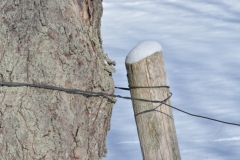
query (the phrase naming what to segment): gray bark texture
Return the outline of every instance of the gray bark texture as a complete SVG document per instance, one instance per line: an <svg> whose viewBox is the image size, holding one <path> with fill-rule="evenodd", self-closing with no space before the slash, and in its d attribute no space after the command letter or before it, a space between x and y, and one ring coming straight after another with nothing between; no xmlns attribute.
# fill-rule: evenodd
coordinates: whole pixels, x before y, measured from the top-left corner
<svg viewBox="0 0 240 160"><path fill-rule="evenodd" d="M38 84L44 84L68 88L110 93L114 93L114 85L112 77L113 67L114 62L111 61L103 51L100 33L100 22L102 14L102 0L0 0L0 81L9 82L20 82ZM71 160L75 159L88 160L97 160L106 155L106 136L110 126L110 120L113 103L106 98L72 94L63 92L45 89L26 87L4 87L0 86L0 160Z"/></svg>

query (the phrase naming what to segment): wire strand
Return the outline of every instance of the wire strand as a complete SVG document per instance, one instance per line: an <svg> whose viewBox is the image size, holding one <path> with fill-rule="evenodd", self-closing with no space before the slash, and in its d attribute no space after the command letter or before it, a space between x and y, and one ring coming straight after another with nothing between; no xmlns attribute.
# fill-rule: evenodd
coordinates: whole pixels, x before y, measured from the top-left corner
<svg viewBox="0 0 240 160"><path fill-rule="evenodd" d="M115 87L116 89L127 90L129 91L130 89L143 88L171 88L168 86L129 86L128 88L120 87Z"/></svg>
<svg viewBox="0 0 240 160"><path fill-rule="evenodd" d="M228 122L211 118L204 116L199 115L190 113L173 106L166 103L165 104L166 99L162 101L156 100L150 100L139 98L135 98L118 95L101 92L87 91L76 89L68 89L66 88L53 86L40 84L19 83L13 82L4 82L0 81L0 86L13 87L20 87L24 86L31 87L47 89L54 90L62 91L67 93L74 94L79 94L93 96L101 96L106 98L113 103L115 103L116 102L108 97L112 97L119 98L130 100L135 100L145 102L158 103L163 104L169 107L191 116L192 116L209 120L213 121L230 125L240 126L240 124ZM135 88L157 88L161 87L170 88L167 86L160 86L144 87L138 86L140 87L135 86ZM114 87L118 89L129 90L131 89L131 87L127 88L129 89L122 87ZM170 97L166 98L169 99ZM169 94L172 95L172 93Z"/></svg>

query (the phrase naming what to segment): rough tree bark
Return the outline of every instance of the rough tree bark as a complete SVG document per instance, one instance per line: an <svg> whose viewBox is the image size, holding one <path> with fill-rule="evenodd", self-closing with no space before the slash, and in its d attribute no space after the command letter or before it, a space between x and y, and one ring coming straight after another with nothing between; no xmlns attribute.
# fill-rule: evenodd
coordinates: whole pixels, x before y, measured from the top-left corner
<svg viewBox="0 0 240 160"><path fill-rule="evenodd" d="M114 64L103 52L100 34L100 21L102 14L102 0L0 0L0 80L6 82L20 82L53 85L73 89L78 89L92 91L101 91L109 93L114 93L114 86L111 74L115 69L111 66ZM106 148L105 144L107 131L109 130L110 120L113 103L107 99L102 97L95 97L80 95L75 95L62 92L44 89L25 87L0 87L0 159L12 160L20 159L33 160L31 159L46 160L66 160L70 159L93 160L101 159L106 153Z"/></svg>

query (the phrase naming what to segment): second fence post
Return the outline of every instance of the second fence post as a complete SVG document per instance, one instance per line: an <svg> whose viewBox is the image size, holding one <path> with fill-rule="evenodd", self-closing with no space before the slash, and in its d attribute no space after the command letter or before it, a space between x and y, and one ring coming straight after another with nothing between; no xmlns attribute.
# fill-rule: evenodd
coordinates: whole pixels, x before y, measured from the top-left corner
<svg viewBox="0 0 240 160"><path fill-rule="evenodd" d="M132 100L134 112L143 158L145 160L181 160L178 144L172 111L168 106L162 104ZM139 98L151 100L157 100L161 101L167 98L170 94L169 88L164 87L148 88L143 87L162 86L167 86L166 78L166 74L164 68L164 63L162 55L162 50L161 46L158 42L154 41L144 41L137 45L129 54L126 59L126 67L128 76L128 80L132 98ZM170 104L169 98L165 103ZM153 109L158 108L155 110Z"/></svg>

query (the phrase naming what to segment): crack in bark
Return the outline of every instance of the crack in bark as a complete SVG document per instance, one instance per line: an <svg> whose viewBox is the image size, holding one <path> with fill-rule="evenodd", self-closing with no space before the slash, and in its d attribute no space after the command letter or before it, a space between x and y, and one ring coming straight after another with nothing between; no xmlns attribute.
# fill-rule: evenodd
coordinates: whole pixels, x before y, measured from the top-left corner
<svg viewBox="0 0 240 160"><path fill-rule="evenodd" d="M1 55L2 55L0 59L0 63L5 55L5 45L2 45L1 49L0 50ZM2 53L1 54L1 52L2 52Z"/></svg>
<svg viewBox="0 0 240 160"><path fill-rule="evenodd" d="M3 92L3 97L1 101L1 104L3 107L6 96L6 91L1 91L0 93Z"/></svg>
<svg viewBox="0 0 240 160"><path fill-rule="evenodd" d="M18 112L20 116L23 120L24 124L28 131L29 131L33 134L34 134L33 131L30 130L24 117L21 112L22 111L18 111Z"/></svg>
<svg viewBox="0 0 240 160"><path fill-rule="evenodd" d="M24 147L17 135L17 129L15 129L15 136L21 147L23 153L23 151ZM17 154L20 159L21 159L20 155L18 154ZM18 153L17 150L16 152Z"/></svg>

